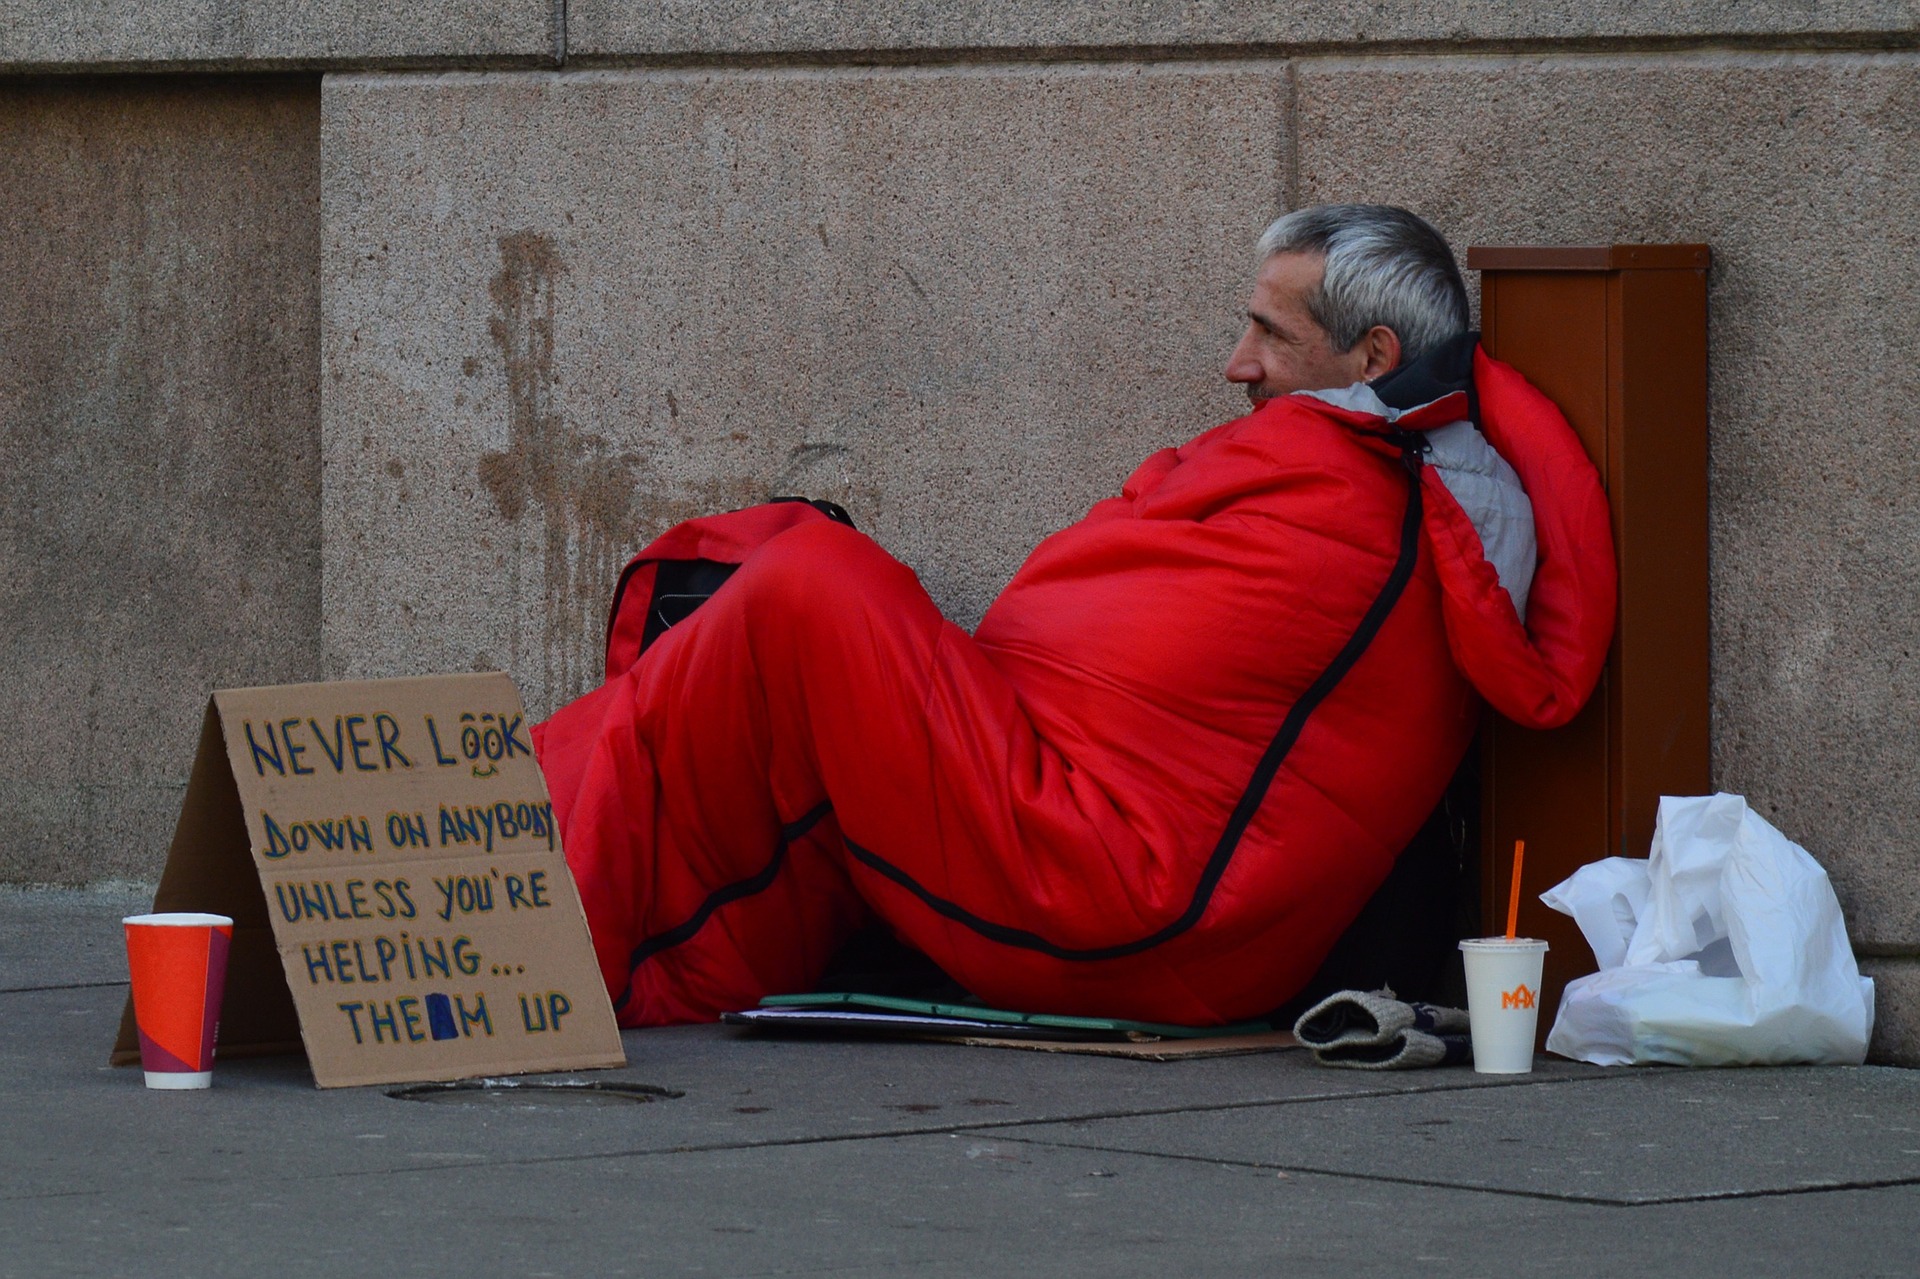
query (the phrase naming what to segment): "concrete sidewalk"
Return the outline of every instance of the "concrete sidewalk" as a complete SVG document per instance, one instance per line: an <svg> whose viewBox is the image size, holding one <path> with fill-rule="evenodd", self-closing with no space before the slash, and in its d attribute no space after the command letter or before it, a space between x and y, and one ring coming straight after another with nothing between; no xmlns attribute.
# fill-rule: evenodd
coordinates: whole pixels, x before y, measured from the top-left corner
<svg viewBox="0 0 1920 1279"><path fill-rule="evenodd" d="M1883 1068L1720 1071L1604 1070L1549 1060L1517 1083L1454 1069L1383 1076L1319 1070L1300 1052L1160 1063L943 1045L752 1038L712 1026L626 1034L627 1069L578 1077L652 1086L673 1093L646 1101L587 1093L462 1093L423 1103L374 1088L317 1092L299 1058L222 1063L208 1093L149 1093L135 1070L104 1065L126 991L117 917L147 904L137 893L0 890L0 1275L190 1274L747 1275L840 1273L953 1275L1566 1274L1920 1274L1920 1073Z"/></svg>

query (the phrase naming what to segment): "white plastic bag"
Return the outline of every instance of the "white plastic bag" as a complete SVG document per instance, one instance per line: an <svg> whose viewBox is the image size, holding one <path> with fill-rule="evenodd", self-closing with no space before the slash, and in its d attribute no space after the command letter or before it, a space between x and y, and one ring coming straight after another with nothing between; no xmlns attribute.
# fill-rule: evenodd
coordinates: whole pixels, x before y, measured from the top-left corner
<svg viewBox="0 0 1920 1279"><path fill-rule="evenodd" d="M1602 970L1569 983L1545 1046L1549 1051L1598 1064L1861 1064L1873 1025L1874 984L1860 976L1831 883L1817 862L1734 795L1661 798L1649 860L1610 858L1588 865L1540 897L1548 906L1576 919Z"/></svg>

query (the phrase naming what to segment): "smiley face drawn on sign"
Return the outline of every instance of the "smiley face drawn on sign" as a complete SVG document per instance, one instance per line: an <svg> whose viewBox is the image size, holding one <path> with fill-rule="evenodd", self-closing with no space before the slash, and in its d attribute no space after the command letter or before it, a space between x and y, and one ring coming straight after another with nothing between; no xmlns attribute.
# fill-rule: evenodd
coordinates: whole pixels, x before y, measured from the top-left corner
<svg viewBox="0 0 1920 1279"><path fill-rule="evenodd" d="M459 717L462 727L460 737L461 753L470 763L471 775L478 779L491 778L499 773L499 761L519 743L508 736L518 729L520 717L515 717L511 722L490 712L479 714L465 712Z"/></svg>

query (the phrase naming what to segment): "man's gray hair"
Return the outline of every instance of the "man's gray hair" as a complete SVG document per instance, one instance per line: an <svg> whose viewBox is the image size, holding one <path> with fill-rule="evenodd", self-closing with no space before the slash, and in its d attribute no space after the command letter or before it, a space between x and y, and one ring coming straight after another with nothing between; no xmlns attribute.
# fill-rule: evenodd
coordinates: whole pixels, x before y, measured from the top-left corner
<svg viewBox="0 0 1920 1279"><path fill-rule="evenodd" d="M1431 225L1405 209L1386 205L1328 204L1299 209L1274 220L1258 241L1260 261L1280 253L1308 253L1324 257L1325 267L1322 285L1308 301L1310 313L1327 332L1336 351L1347 352L1376 324L1389 328L1400 338L1403 362L1410 362L1468 327L1469 313L1465 284L1448 243Z"/></svg>

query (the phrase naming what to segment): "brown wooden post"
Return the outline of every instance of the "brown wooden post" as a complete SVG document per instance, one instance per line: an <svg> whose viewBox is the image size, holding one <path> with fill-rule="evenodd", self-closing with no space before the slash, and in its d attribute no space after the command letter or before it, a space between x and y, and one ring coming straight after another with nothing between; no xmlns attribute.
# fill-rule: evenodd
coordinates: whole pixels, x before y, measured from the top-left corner
<svg viewBox="0 0 1920 1279"><path fill-rule="evenodd" d="M1599 468L1608 493L1621 582L1620 617L1607 669L1590 705L1565 729L1532 733L1489 713L1483 760L1482 919L1487 933L1504 929L1514 840L1527 841L1519 932L1550 941L1539 1032L1544 1039L1567 981L1595 969L1592 953L1572 921L1540 905L1537 895L1588 862L1611 855L1646 856L1660 794L1705 794L1710 786L1709 750L1706 274L1710 259L1705 245L1617 245L1573 248L1470 248L1466 264L1481 273L1483 345L1489 354L1516 367L1561 407Z"/></svg>

